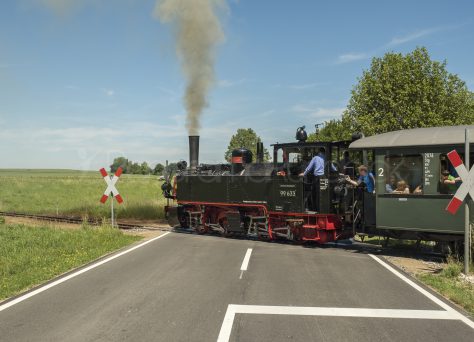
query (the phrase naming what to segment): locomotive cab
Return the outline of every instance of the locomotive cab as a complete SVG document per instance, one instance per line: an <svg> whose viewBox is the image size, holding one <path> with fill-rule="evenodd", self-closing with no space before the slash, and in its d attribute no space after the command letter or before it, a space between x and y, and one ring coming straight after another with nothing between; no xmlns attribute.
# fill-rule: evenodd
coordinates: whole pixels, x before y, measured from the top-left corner
<svg viewBox="0 0 474 342"><path fill-rule="evenodd" d="M341 192L340 188L345 186L343 174L353 174L353 166L351 171L345 168L340 162L343 151L347 150L349 142L344 141L338 142L300 142L294 143L274 144L273 163L274 170L273 175L279 178L286 178L292 182L301 184L303 195L303 204L301 210L309 212L334 213L343 213L346 208L342 208L341 203ZM318 204L311 200L311 195L313 191L313 175L311 172L304 176L302 176L311 161L321 150L325 151L324 175L319 178L319 195L317 198Z"/></svg>

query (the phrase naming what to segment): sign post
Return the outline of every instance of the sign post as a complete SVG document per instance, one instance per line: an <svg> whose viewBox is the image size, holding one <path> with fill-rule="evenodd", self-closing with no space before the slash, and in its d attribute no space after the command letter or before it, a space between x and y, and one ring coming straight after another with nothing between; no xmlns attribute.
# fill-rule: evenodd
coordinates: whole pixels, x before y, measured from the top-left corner
<svg viewBox="0 0 474 342"><path fill-rule="evenodd" d="M471 240L470 233L470 220L469 203L469 199L467 199L465 205L465 225L464 248L464 272L467 276L469 272L470 254L470 244ZM470 143L469 130L467 127L465 130L465 166L467 170L469 170L470 162ZM470 175L469 183L472 183L472 176ZM474 197L471 192L472 199L474 200Z"/></svg>
<svg viewBox="0 0 474 342"><path fill-rule="evenodd" d="M462 181L462 183L447 206L446 210L454 215L461 206L466 199L465 205L464 249L464 273L467 275L469 271L470 247L471 242L470 231L469 195L466 200L468 193L473 200L474 198L474 167L469 171L470 162L469 158L470 148L470 142L469 131L466 127L465 134L465 156L464 165L456 149L447 154L449 159Z"/></svg>
<svg viewBox="0 0 474 342"><path fill-rule="evenodd" d="M121 167L119 167L114 175L109 176L104 168L100 169L100 172L103 178L107 185L106 189L100 200L101 203L105 203L112 193L111 204L111 223L113 228L115 226L114 213L114 196L119 204L123 203L123 200L117 189L115 185L121 175L123 171Z"/></svg>

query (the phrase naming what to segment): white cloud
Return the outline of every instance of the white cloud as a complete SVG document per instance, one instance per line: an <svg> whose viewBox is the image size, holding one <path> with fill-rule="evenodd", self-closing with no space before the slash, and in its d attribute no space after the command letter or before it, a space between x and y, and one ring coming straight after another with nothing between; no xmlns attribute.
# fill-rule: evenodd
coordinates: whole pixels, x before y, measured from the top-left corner
<svg viewBox="0 0 474 342"><path fill-rule="evenodd" d="M291 108L292 112L301 113L312 118L315 118L323 120L328 120L340 117L346 108L347 107L313 107L302 104L296 104Z"/></svg>
<svg viewBox="0 0 474 342"><path fill-rule="evenodd" d="M125 125L119 124L110 124L102 128L95 126L81 125L74 127L61 127L57 128L24 126L0 130L0 151L5 157L3 162L9 162L4 167L70 168L84 170L96 169L105 165L110 165L114 158L121 155L135 161L141 161L145 160L151 164L167 160L174 161L188 158L187 137L187 132L183 124L184 118L180 116L169 117L170 124L158 124L154 122L143 121ZM222 162L222 159L213 160L224 155L225 146L220 142L225 141L234 133L232 129L225 127L203 127L200 132L202 136L201 143L201 161L206 162ZM32 157L24 159L18 155L27 155ZM15 154L11 150L11 146L15 146Z"/></svg>
<svg viewBox="0 0 474 342"><path fill-rule="evenodd" d="M439 26L438 28L434 28L419 30L399 37L395 37L386 45L389 46L395 46L403 44L432 34L441 30L443 29Z"/></svg>
<svg viewBox="0 0 474 342"><path fill-rule="evenodd" d="M257 115L258 116L262 117L266 117L270 116L275 113L275 110L273 109L269 109L271 110L264 111L264 112Z"/></svg>
<svg viewBox="0 0 474 342"><path fill-rule="evenodd" d="M223 79L218 81L217 84L220 87L224 88L236 86L243 84L248 81L246 78L241 78L243 79L235 80L229 80Z"/></svg>
<svg viewBox="0 0 474 342"><path fill-rule="evenodd" d="M307 84L302 84L290 85L289 88L295 90L304 90L314 88L323 84L321 83L309 83Z"/></svg>
<svg viewBox="0 0 474 342"><path fill-rule="evenodd" d="M394 37L387 43L370 51L366 52L354 53L350 53L339 55L336 60L335 64L342 64L365 59L369 58L374 55L382 51L384 51L388 48L393 47L407 43L435 33L455 29L460 27L464 25L462 24L460 25L442 26L425 29L417 30L402 36Z"/></svg>
<svg viewBox="0 0 474 342"><path fill-rule="evenodd" d="M338 56L336 63L337 64L342 64L351 62L359 60L366 59L368 56L368 54L364 53L346 53L348 54L343 54Z"/></svg>
<svg viewBox="0 0 474 342"><path fill-rule="evenodd" d="M109 89L103 88L102 90L105 95L109 97L113 97L115 95L115 91L113 89Z"/></svg>

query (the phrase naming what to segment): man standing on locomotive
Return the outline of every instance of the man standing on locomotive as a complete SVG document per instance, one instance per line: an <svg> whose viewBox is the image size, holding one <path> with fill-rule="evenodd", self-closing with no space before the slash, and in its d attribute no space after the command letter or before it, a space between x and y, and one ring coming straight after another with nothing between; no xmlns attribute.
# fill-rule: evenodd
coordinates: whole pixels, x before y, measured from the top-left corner
<svg viewBox="0 0 474 342"><path fill-rule="evenodd" d="M300 176L307 176L308 174L312 174L312 192L311 190L312 196L311 195L312 202L312 209L319 212L319 203L320 181L320 177L324 175L325 163L325 149L321 147L317 155L313 157L311 161L303 173L300 174Z"/></svg>

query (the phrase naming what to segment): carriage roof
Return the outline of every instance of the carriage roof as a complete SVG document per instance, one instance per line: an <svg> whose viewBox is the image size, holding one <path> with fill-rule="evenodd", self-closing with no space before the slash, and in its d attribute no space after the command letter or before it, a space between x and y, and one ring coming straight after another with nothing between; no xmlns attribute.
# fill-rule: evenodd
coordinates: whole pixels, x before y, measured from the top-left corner
<svg viewBox="0 0 474 342"><path fill-rule="evenodd" d="M367 149L388 148L422 146L459 145L464 144L465 140L465 129L469 128L472 133L470 135L470 143L474 143L474 125L462 125L460 126L448 126L410 129L396 131L384 133L363 138L355 141L350 144L349 148L354 149Z"/></svg>

